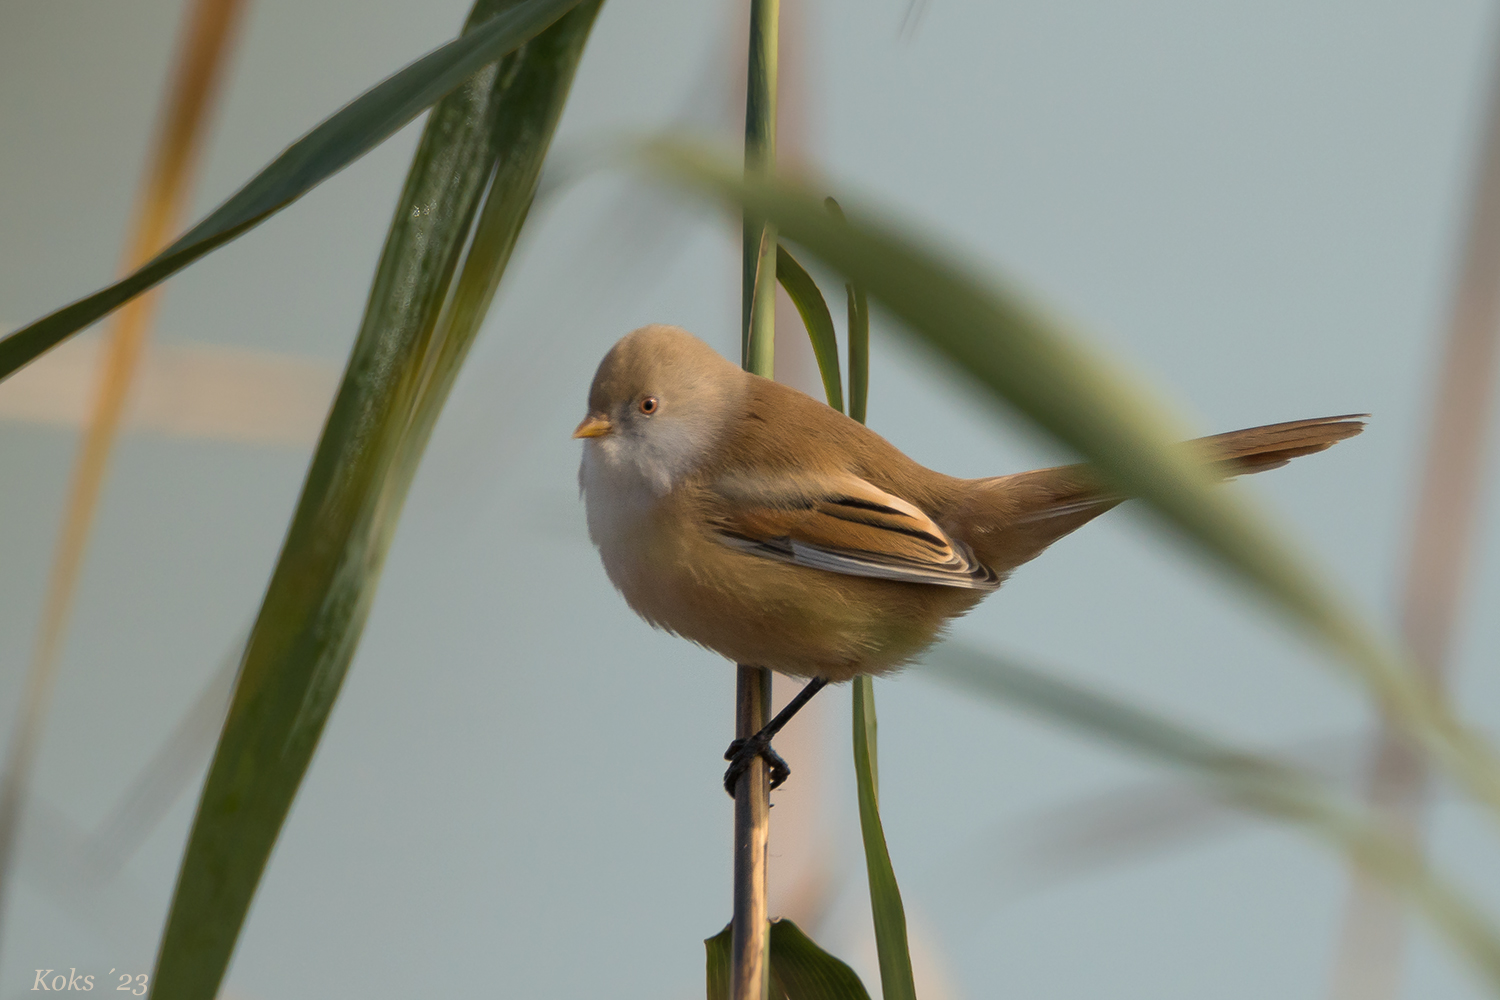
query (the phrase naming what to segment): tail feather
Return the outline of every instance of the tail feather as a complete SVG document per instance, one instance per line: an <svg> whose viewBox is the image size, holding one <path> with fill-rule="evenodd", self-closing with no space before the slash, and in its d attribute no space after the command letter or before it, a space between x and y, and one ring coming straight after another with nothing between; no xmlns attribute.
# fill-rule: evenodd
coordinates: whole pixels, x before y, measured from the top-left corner
<svg viewBox="0 0 1500 1000"><path fill-rule="evenodd" d="M1247 474L1280 467L1294 458L1323 451L1340 441L1359 434L1363 430L1368 414L1353 414L1280 423L1235 431L1198 439L1191 443L1207 449L1208 457L1221 463L1227 475Z"/></svg>
<svg viewBox="0 0 1500 1000"><path fill-rule="evenodd" d="M1001 576L1038 555L1050 544L1127 499L1102 489L1087 465L1072 465L974 481L952 524L980 525L965 539L980 560ZM1361 433L1367 415L1345 415L1265 425L1197 439L1188 443L1228 478L1279 468L1294 458L1323 451L1340 441Z"/></svg>

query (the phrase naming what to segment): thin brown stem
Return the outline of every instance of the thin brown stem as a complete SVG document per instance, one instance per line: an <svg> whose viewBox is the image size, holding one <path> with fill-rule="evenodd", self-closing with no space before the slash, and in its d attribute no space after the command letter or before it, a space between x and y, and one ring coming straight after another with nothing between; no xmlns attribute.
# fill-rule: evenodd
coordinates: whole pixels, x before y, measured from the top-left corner
<svg viewBox="0 0 1500 1000"><path fill-rule="evenodd" d="M735 787L734 848L731 997L735 1000L761 1000L767 977L768 928L767 881L769 830L769 776L766 761L755 758ZM771 678L769 669L740 665L737 669L736 738L747 738L759 732L770 716Z"/></svg>

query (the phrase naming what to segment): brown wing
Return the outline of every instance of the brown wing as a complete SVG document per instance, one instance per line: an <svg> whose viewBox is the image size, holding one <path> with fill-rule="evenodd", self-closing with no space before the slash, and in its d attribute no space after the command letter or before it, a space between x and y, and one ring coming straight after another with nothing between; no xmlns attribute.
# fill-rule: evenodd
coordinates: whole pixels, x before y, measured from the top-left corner
<svg viewBox="0 0 1500 1000"><path fill-rule="evenodd" d="M1127 497L1103 491L1087 465L1071 465L972 482L975 488L952 517L953 522L975 526L965 537L980 559L1002 576L1040 554L1048 545L1122 502ZM1325 450L1335 443L1362 432L1365 415L1345 415L1267 425L1201 438L1188 442L1226 478L1278 468L1294 458Z"/></svg>
<svg viewBox="0 0 1500 1000"><path fill-rule="evenodd" d="M919 508L850 473L832 476L764 478L725 477L709 487L722 502L712 504L711 522L722 543L761 557L815 569L848 575L971 589L994 589L1000 579L964 545L952 538Z"/></svg>

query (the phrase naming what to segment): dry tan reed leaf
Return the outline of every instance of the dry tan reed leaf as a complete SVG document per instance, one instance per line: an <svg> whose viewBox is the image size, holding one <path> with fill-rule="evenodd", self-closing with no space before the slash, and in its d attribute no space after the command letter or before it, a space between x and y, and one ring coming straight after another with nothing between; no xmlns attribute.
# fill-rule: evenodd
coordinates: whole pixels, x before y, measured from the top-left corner
<svg viewBox="0 0 1500 1000"><path fill-rule="evenodd" d="M122 413L120 430L264 446L309 447L315 442L338 383L338 367L330 362L282 353L197 344L159 343L147 346L137 371L136 382ZM73 428L84 427L91 411L104 347L97 338L81 337L64 344L0 385L0 420Z"/></svg>

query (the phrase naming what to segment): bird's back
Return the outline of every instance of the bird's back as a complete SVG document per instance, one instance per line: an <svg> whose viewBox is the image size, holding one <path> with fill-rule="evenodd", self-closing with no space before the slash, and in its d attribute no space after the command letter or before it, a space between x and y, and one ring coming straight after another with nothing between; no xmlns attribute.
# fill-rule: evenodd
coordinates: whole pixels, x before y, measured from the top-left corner
<svg viewBox="0 0 1500 1000"><path fill-rule="evenodd" d="M1079 464L978 479L959 479L922 467L873 430L801 392L767 379L746 375L749 383L734 450L719 456L709 474L718 476L737 466L760 469L777 468L789 475L851 473L919 508L1000 578L1037 556L1054 542L1127 499L1104 488L1088 465ZM1364 415L1345 415L1258 426L1186 442L1226 478L1278 468L1294 458L1318 452L1362 431ZM773 422L764 417L773 411L783 417Z"/></svg>

